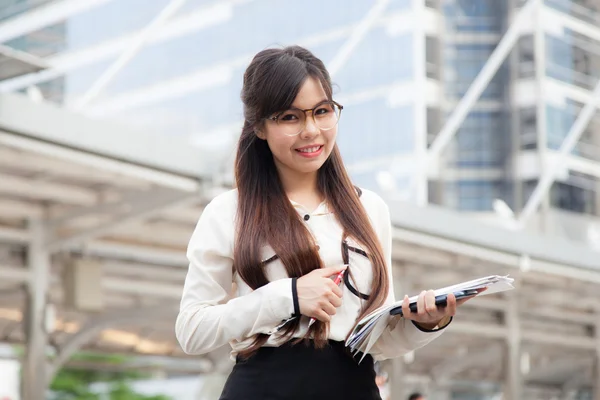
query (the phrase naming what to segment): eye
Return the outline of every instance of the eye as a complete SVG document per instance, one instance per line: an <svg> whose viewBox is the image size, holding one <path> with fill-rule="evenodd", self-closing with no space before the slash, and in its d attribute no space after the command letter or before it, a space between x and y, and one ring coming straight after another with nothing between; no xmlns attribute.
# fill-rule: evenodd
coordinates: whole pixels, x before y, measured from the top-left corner
<svg viewBox="0 0 600 400"><path fill-rule="evenodd" d="M333 112L333 106L330 104L324 104L320 106L319 107L319 108L315 110L314 114L316 115L314 116L325 116L328 114Z"/></svg>
<svg viewBox="0 0 600 400"><path fill-rule="evenodd" d="M293 120L298 118L292 113L284 113L278 118L283 121L288 121Z"/></svg>
<svg viewBox="0 0 600 400"><path fill-rule="evenodd" d="M278 121L288 123L296 122L300 120L300 116L298 111L293 110L289 110L280 114L278 118Z"/></svg>

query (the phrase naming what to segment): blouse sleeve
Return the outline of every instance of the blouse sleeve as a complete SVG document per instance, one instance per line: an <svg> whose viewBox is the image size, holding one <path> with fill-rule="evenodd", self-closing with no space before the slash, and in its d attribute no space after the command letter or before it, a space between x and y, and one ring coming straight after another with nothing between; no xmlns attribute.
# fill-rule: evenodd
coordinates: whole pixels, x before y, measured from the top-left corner
<svg viewBox="0 0 600 400"><path fill-rule="evenodd" d="M397 317L392 317L391 322L374 345L370 352L376 360L380 360L398 357L424 346L432 341L441 335L443 331L439 330L430 332L423 330L415 325L412 321ZM386 305L395 302L392 268L392 230L389 209L386 203L381 199L381 206L379 209L378 231L380 238L390 280L388 296L386 300Z"/></svg>
<svg viewBox="0 0 600 400"><path fill-rule="evenodd" d="M183 350L188 354L205 354L233 340L242 340L258 333L265 333L282 320L290 317L294 311L292 296L292 280L288 278L274 281L246 295L231 299L233 256L233 239L232 218L224 218L212 201L204 210L189 242L187 253L189 268L185 281L179 312L176 322L176 336Z"/></svg>

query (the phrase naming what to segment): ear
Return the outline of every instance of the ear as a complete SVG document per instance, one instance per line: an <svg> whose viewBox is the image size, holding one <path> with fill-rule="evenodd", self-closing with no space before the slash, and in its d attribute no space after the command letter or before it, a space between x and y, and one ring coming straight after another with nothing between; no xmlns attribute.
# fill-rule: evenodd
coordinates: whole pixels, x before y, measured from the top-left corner
<svg viewBox="0 0 600 400"><path fill-rule="evenodd" d="M261 128L257 127L254 129L255 134L259 139L266 140L266 136L264 132Z"/></svg>

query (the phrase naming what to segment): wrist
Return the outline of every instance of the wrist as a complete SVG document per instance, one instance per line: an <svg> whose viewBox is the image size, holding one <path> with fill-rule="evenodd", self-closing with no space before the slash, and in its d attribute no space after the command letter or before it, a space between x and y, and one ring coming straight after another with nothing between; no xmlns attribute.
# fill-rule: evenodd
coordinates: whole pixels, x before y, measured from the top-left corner
<svg viewBox="0 0 600 400"><path fill-rule="evenodd" d="M435 322L425 323L423 323L415 321L412 322L419 328L421 328L428 331L436 330L445 328L450 322L452 318L448 316L446 316Z"/></svg>
<svg viewBox="0 0 600 400"><path fill-rule="evenodd" d="M415 321L413 321L416 326L417 324L417 327L427 330L434 330L438 325L441 320L437 322L428 323L424 323Z"/></svg>

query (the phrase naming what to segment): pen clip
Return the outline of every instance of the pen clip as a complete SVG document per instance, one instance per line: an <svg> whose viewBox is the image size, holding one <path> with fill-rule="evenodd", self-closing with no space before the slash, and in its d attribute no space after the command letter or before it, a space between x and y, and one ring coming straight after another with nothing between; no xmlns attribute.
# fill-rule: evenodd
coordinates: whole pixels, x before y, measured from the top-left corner
<svg viewBox="0 0 600 400"><path fill-rule="evenodd" d="M334 282L338 285L342 282L342 278L343 278L346 271L349 266L349 264L343 264L346 268L339 273L334 280Z"/></svg>

